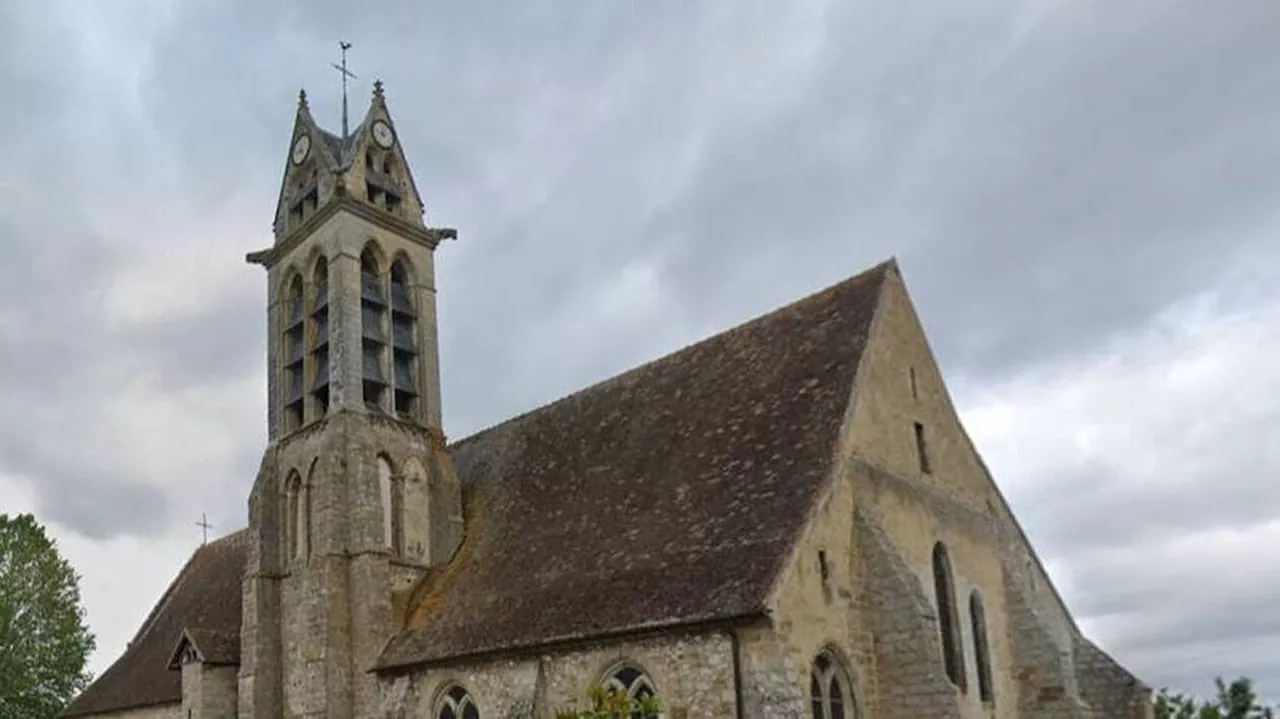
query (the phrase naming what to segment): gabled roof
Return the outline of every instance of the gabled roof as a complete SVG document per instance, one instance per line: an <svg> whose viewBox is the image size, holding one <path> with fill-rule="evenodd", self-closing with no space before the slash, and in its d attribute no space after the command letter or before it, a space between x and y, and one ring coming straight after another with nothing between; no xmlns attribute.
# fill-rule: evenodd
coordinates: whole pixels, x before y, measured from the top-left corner
<svg viewBox="0 0 1280 719"><path fill-rule="evenodd" d="M449 450L464 488L465 540L454 560L428 577L411 600L408 627L390 640L378 665L385 669L678 625L758 616L801 531L834 458L834 452L890 261L795 303L454 444Z"/></svg>
<svg viewBox="0 0 1280 719"><path fill-rule="evenodd" d="M198 548L151 612L123 654L66 708L61 716L70 717L181 701L181 673L168 668L172 651L185 629L204 640L200 649L206 647L226 659L226 645L215 646L218 637L234 636L237 656L241 616L241 585L245 562L248 531L240 530Z"/></svg>
<svg viewBox="0 0 1280 719"><path fill-rule="evenodd" d="M194 650L200 662L209 665L238 666L240 661L240 634L238 630L236 632L188 628L182 632L170 653L167 665L169 669L181 669L182 654L189 646Z"/></svg>

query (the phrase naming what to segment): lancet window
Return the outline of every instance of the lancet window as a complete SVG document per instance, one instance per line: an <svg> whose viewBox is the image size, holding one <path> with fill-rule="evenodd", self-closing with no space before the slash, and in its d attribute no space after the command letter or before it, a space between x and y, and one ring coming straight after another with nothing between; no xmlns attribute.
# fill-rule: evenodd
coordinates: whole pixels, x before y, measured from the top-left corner
<svg viewBox="0 0 1280 719"><path fill-rule="evenodd" d="M962 691L967 691L967 684L959 622L955 599L954 575L948 553L943 543L939 542L935 545L932 556L933 574L941 643L945 670L952 683Z"/></svg>
<svg viewBox="0 0 1280 719"><path fill-rule="evenodd" d="M979 594L976 590L971 593L969 605L980 701L989 702L993 700L993 689L990 654L983 603Z"/></svg>

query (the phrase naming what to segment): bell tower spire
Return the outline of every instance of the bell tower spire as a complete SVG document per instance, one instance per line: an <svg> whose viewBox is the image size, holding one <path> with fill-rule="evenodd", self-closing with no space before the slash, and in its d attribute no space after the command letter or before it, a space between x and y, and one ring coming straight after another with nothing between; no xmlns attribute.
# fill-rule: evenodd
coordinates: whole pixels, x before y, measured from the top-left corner
<svg viewBox="0 0 1280 719"><path fill-rule="evenodd" d="M276 211L274 245L246 257L268 271L268 446L249 501L251 548L243 595L245 633L240 674L241 716L372 716L378 693L369 671L396 624L394 593L409 591L429 568L450 561L462 538L461 490L446 449L442 423L436 323L435 251L444 239L457 239L455 230L426 226L422 203L379 81L361 123L339 136L318 127L301 92Z"/></svg>

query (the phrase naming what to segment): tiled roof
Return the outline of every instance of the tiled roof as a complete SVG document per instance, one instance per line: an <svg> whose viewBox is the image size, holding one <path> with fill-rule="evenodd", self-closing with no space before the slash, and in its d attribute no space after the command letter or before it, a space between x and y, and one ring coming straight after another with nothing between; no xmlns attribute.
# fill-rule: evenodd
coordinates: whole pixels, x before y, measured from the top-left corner
<svg viewBox="0 0 1280 719"><path fill-rule="evenodd" d="M885 263L812 296L454 444L449 450L464 488L466 538L454 561L429 577L410 607L409 627L389 642L379 666L388 668L666 626L759 614L828 472L889 262Z"/></svg>
<svg viewBox="0 0 1280 719"><path fill-rule="evenodd" d="M154 608L123 654L67 707L61 716L70 717L181 701L181 673L168 668L170 656L184 628L208 639L210 648L224 660L229 649L224 643L215 645L216 637L234 636L237 655L241 616L241 587L248 533L241 530L199 547Z"/></svg>

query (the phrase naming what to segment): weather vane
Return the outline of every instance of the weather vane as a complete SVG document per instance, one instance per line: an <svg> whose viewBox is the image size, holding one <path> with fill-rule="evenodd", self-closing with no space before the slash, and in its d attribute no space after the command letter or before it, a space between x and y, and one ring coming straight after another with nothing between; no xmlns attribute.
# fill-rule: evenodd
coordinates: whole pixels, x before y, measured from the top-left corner
<svg viewBox="0 0 1280 719"><path fill-rule="evenodd" d="M342 79L342 131L344 141L349 133L347 91L347 78L356 79L356 76L347 69L347 50L353 46L349 43L344 41L340 41L341 57L341 64L331 63L334 68L339 71Z"/></svg>

